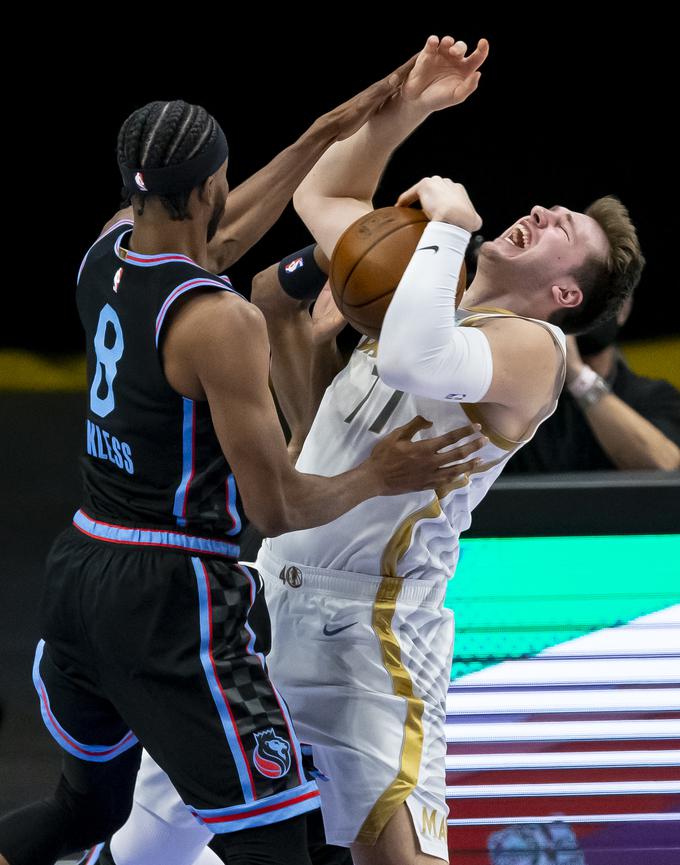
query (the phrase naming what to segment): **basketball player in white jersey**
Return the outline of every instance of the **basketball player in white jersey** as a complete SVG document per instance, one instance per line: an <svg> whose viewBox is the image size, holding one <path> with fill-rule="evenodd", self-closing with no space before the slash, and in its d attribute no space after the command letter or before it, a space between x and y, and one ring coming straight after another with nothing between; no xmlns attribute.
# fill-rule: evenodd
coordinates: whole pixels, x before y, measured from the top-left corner
<svg viewBox="0 0 680 865"><path fill-rule="evenodd" d="M299 470L330 474L346 469L367 453L375 436L417 412L434 422L426 437L451 425L479 422L489 442L476 454L483 462L452 487L361 505L328 525L265 541L258 558L272 620L271 674L288 700L301 740L312 744L315 764L327 781L319 781L326 837L330 844L349 845L356 865L408 865L448 861L445 789L445 699L449 680L453 635L452 616L442 605L448 578L455 572L459 534L470 526L472 512L511 456L554 410L565 375L565 331L578 331L615 312L639 279L641 260L635 232L622 205L614 199L599 200L585 213L538 206L480 251L477 272L460 309L455 308L456 286L467 242L482 223L462 186L438 177L425 179L400 196L399 205L419 201L430 220L387 312L378 342L365 338L326 391L297 463ZM351 138L330 148L294 195L296 209L328 257L344 230L367 211L390 153L431 112L460 102L475 88L487 47L484 41L465 59L465 44L431 38L401 92ZM427 66L439 68L441 77L419 75Z"/></svg>
<svg viewBox="0 0 680 865"><path fill-rule="evenodd" d="M422 180L400 197L399 204L420 203L430 220L387 312L379 341L363 339L325 393L297 462L298 470L329 476L352 467L369 452L376 438L418 413L433 422L423 438L453 427L480 424L487 441L477 455L483 461L451 487L365 502L326 526L295 532L265 541L256 563L265 584L272 625L271 675L290 707L299 737L313 747L328 843L350 847L356 865L426 865L448 862L445 787L445 702L452 657L453 615L442 607L447 581L456 569L459 534L470 526L472 512L510 457L553 411L565 377L565 332L581 331L614 312L638 282L642 256L626 210L615 198L599 199L584 213L537 206L495 240L481 246L476 276L458 310L455 306L456 287L466 245L481 221L462 186L437 176ZM351 138L333 145L296 192L295 206L327 257L348 225L371 209L373 193L390 154L431 112L461 103L475 88L488 47L483 40L467 58L465 43L431 36L400 93ZM263 303L271 336L293 302L280 292ZM278 375L283 405L298 405L298 420L306 415L299 389ZM333 345L313 352L323 369L333 370ZM154 811L153 794L143 805ZM157 783L152 766L146 776Z"/></svg>

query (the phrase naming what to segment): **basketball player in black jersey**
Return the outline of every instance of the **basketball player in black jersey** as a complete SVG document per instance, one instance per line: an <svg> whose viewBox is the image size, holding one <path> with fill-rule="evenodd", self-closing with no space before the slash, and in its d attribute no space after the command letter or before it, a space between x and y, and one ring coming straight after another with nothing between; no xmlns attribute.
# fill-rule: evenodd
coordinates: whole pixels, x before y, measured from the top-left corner
<svg viewBox="0 0 680 865"><path fill-rule="evenodd" d="M134 207L117 213L85 256L78 278L77 305L86 334L88 359L88 408L83 459L84 504L50 551L38 649L33 674L45 723L65 752L62 774L54 797L8 815L0 823L0 865L41 865L109 836L128 816L142 741L173 782L193 815L216 833L218 854L228 863L305 863L304 813L317 806L318 792L302 772L300 752L285 705L267 677L261 643L247 619L259 591L257 574L237 563L244 512L269 536L330 521L367 498L435 487L470 469L473 462L445 467L472 452L469 446L439 453L458 439L454 433L414 444L409 439L427 423L418 417L380 442L366 462L342 475L330 478L299 474L291 466L268 387L269 346L263 316L233 290L228 280L214 275L240 256L275 221L302 177L332 142L351 135L396 89L411 66L407 65L317 121L302 138L232 193L225 218L227 146L221 127L201 108L180 102L152 103L132 114L120 130L118 156L125 187Z"/></svg>

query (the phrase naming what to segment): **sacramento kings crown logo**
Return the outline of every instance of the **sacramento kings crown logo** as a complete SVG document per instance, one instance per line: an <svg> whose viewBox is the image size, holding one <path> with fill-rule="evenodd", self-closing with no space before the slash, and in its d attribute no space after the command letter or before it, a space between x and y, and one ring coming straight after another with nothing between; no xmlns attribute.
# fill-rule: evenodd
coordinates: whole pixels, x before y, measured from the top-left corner
<svg viewBox="0 0 680 865"><path fill-rule="evenodd" d="M291 747L288 741L276 735L273 728L269 728L259 733L254 733L256 744L253 754L253 761L257 770L264 776L268 778L281 778L289 771L291 764Z"/></svg>

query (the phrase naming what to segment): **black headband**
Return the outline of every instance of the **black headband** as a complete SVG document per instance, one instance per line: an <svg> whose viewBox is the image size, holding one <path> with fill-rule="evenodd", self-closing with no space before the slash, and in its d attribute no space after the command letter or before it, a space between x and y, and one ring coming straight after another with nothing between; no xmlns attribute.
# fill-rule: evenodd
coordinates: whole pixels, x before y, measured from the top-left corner
<svg viewBox="0 0 680 865"><path fill-rule="evenodd" d="M223 131L218 124L216 140L199 155L182 163L159 168L139 168L129 166L119 161L119 167L125 188L130 195L141 192L149 194L168 195L190 190L200 185L222 165L228 156L228 145Z"/></svg>

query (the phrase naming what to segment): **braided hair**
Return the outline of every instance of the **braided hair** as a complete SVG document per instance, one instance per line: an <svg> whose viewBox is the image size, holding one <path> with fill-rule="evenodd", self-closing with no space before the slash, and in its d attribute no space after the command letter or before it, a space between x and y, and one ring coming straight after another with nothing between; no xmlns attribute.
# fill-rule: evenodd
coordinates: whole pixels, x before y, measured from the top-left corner
<svg viewBox="0 0 680 865"><path fill-rule="evenodd" d="M140 168L158 168L181 164L199 155L213 143L218 133L218 123L202 106L192 105L180 100L167 102L157 101L148 104L132 113L123 124L119 132L117 145L118 161ZM188 202L192 189L175 194L158 196L173 220L189 219ZM137 211L139 216L143 213L147 194L134 192L141 198ZM125 188L122 193L124 206L131 204L131 196Z"/></svg>

